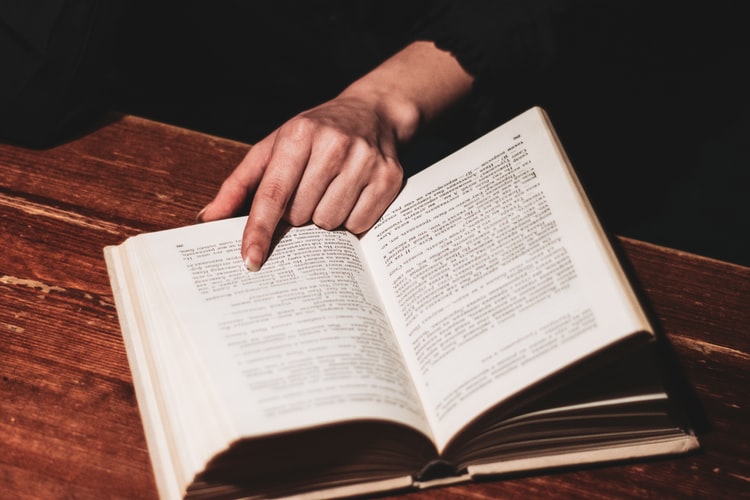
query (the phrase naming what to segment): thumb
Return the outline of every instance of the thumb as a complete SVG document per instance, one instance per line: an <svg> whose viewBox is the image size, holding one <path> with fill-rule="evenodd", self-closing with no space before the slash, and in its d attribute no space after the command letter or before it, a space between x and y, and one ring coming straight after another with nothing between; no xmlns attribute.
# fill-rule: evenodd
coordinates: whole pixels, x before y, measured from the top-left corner
<svg viewBox="0 0 750 500"><path fill-rule="evenodd" d="M247 211L253 194L265 171L273 142L274 133L250 148L244 158L231 174L225 179L213 200L206 205L196 216L196 223L207 222L235 216Z"/></svg>

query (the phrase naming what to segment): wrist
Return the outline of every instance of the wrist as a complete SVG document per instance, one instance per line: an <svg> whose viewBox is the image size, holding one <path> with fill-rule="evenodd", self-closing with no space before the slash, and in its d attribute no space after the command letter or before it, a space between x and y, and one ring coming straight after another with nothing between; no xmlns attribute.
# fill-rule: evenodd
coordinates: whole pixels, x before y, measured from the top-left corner
<svg viewBox="0 0 750 500"><path fill-rule="evenodd" d="M391 128L397 140L402 143L411 139L420 127L434 118L468 94L473 84L473 77L463 69L453 55L436 47L433 42L417 41L409 45L345 89L340 97L350 97L362 100L384 120L386 126Z"/></svg>
<svg viewBox="0 0 750 500"><path fill-rule="evenodd" d="M364 78L353 83L342 92L339 97L346 99L355 99L366 104L379 118L383 127L390 130L397 141L403 144L411 139L425 119L424 114L416 101L403 94L400 89L388 83L375 82L370 79Z"/></svg>

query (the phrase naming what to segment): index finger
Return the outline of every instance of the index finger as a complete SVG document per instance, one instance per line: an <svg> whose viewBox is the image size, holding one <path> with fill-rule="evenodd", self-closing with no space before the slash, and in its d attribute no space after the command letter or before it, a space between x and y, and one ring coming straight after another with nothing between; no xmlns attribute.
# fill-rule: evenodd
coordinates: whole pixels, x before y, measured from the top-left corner
<svg viewBox="0 0 750 500"><path fill-rule="evenodd" d="M274 232L285 212L287 204L298 185L308 161L311 149L310 141L293 134L289 137L280 131L277 135L267 166L254 195L242 240L242 255L245 266L251 271L258 271L267 257Z"/></svg>

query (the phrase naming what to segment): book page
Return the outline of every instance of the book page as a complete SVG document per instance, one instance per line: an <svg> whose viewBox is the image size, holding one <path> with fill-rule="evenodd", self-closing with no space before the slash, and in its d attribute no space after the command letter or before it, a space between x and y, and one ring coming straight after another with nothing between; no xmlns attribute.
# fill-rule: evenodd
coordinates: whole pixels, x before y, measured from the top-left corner
<svg viewBox="0 0 750 500"><path fill-rule="evenodd" d="M372 230L362 238L363 248L431 419L440 448L467 422L502 399L631 333L649 328L590 208L541 110L533 109L408 180L403 191Z"/></svg>
<svg viewBox="0 0 750 500"><path fill-rule="evenodd" d="M419 400L378 297L362 266L355 237L343 231L328 232L312 226L290 229L277 243L263 269L255 274L245 270L238 250L245 218L239 218L138 236L128 241L148 280L139 286L157 288L162 298L154 303L163 310L143 314L158 319L147 323L154 346L160 342L155 337L173 334L172 342L191 344L195 364L213 391L220 410L236 430L236 436L247 437L353 419L390 419L429 433ZM177 421L194 411L186 393L192 389L173 377L165 391L186 394L183 399L173 398L171 411ZM164 324L166 320L179 323L169 328ZM152 301L146 300L141 306L148 309Z"/></svg>

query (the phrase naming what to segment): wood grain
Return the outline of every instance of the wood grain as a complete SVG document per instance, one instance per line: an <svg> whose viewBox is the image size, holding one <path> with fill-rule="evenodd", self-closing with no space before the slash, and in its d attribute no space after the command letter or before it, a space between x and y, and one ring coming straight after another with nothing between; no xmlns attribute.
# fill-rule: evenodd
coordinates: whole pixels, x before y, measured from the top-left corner
<svg viewBox="0 0 750 500"><path fill-rule="evenodd" d="M29 150L0 143L0 233L2 237L0 275L0 498L150 498L157 496L147 450L102 253L103 247L139 233L189 224L248 149L246 145L130 116L115 116L88 135L48 150ZM656 322L668 339L676 364L696 397L702 451L691 456L534 474L392 496L396 498L621 498L750 497L750 269L630 239L617 239L623 255Z"/></svg>

